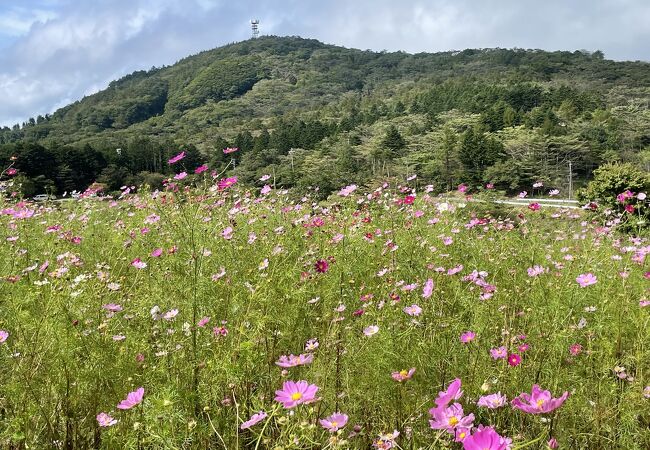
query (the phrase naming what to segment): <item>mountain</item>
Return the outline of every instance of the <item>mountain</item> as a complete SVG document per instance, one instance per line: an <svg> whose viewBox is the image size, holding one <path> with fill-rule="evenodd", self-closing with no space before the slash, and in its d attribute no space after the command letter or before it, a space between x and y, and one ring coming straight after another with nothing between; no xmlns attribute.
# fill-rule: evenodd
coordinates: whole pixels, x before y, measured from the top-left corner
<svg viewBox="0 0 650 450"><path fill-rule="evenodd" d="M228 168L243 181L253 183L263 173L274 173L276 185L301 187L318 186L323 194L351 181L363 183L379 177L415 175L442 191L462 182L478 185L489 182L506 191L525 189L537 180L564 190L569 180L568 161L572 163L574 184L585 181L602 162L617 160L643 165L650 164L650 63L607 61L601 52L552 52L517 49L472 49L437 53L371 52L328 45L312 39L270 36L236 43L188 57L171 66L135 72L111 83L104 90L65 107L48 116L32 119L20 126L0 129L0 163L7 167L13 155L27 195L48 190L80 189L97 180L114 190L122 184L159 183L170 171L165 159L181 149L187 150L186 170L205 161L218 171ZM241 150L226 157L221 150L228 145Z"/></svg>

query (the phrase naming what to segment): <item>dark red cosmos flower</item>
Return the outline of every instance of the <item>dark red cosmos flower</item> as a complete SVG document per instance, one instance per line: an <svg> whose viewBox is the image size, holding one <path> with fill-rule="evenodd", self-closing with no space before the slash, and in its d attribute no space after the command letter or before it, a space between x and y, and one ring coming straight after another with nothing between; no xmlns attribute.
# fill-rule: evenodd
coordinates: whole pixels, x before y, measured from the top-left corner
<svg viewBox="0 0 650 450"><path fill-rule="evenodd" d="M316 262L314 266L316 272L321 273L325 273L327 272L329 268L329 264L326 260L322 259Z"/></svg>

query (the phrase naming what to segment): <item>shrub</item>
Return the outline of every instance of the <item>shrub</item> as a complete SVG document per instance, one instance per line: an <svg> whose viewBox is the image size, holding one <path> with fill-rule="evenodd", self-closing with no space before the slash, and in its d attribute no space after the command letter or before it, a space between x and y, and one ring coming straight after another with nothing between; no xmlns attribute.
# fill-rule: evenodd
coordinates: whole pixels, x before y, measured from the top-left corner
<svg viewBox="0 0 650 450"><path fill-rule="evenodd" d="M597 209L594 204L594 210L601 212L613 211L619 214L621 221L629 226L647 227L649 215L645 194L650 190L650 174L637 168L631 164L610 163L602 166L594 171L594 178L585 189L578 190L577 195L579 200L586 203L593 202L598 205Z"/></svg>

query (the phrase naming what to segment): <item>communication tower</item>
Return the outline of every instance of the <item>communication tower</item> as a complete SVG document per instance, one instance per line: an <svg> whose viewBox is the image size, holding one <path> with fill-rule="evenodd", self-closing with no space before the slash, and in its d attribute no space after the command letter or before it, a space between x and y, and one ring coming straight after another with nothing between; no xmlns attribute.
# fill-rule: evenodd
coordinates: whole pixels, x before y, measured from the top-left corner
<svg viewBox="0 0 650 450"><path fill-rule="evenodd" d="M252 38L257 38L259 35L259 25L260 21L257 19L253 19L249 22L251 23L252 34Z"/></svg>

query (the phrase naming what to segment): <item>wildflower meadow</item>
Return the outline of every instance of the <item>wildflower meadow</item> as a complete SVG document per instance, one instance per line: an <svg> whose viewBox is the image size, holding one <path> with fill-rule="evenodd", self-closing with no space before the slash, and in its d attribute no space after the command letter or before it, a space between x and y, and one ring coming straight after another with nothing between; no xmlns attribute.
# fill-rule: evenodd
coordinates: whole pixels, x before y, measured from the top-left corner
<svg viewBox="0 0 650 450"><path fill-rule="evenodd" d="M148 449L318 449L322 448L433 449L650 449L650 275L646 259L650 245L645 237L619 233L615 227L579 209L493 206L458 192L453 199L433 195L413 177L401 184L393 181L370 187L347 186L324 202L273 187L268 175L252 188L201 166L194 173L178 172L161 192L125 187L118 199L102 197L89 191L76 200L37 203L9 198L2 200L0 259L0 447L11 449L57 448ZM172 166L182 160L182 153L168 161Z"/></svg>

